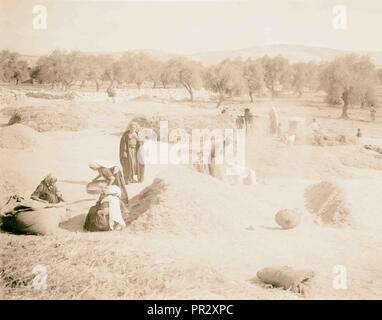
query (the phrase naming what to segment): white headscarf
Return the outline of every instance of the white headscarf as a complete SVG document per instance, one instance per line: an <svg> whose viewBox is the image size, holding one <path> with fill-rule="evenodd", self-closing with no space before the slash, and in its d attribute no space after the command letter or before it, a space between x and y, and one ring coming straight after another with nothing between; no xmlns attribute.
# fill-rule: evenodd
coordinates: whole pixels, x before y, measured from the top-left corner
<svg viewBox="0 0 382 320"><path fill-rule="evenodd" d="M105 193L107 195L115 195L119 197L121 197L121 189L116 185L111 185L106 188Z"/></svg>
<svg viewBox="0 0 382 320"><path fill-rule="evenodd" d="M106 188L105 193L107 196L101 201L105 202L104 201L109 203L109 225L111 230L113 230L114 224L116 222L123 226L123 227L126 226L125 221L123 220L121 211L120 206L120 201L121 191L119 187L115 185L111 185Z"/></svg>

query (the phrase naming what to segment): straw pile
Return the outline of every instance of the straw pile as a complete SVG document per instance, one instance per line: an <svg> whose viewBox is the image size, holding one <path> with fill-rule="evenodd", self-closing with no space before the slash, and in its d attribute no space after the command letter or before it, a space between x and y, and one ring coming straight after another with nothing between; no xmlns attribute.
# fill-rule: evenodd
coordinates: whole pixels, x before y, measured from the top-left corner
<svg viewBox="0 0 382 320"><path fill-rule="evenodd" d="M0 128L0 148L13 149L23 149L35 147L42 139L39 132L38 132L33 129L28 127L21 124L16 124L6 127Z"/></svg>
<svg viewBox="0 0 382 320"><path fill-rule="evenodd" d="M349 204L347 203L343 189L336 183L329 181L323 181L319 183L309 186L305 191L305 202L307 210L312 214L315 215L319 222L336 227L353 226L354 222L349 208Z"/></svg>

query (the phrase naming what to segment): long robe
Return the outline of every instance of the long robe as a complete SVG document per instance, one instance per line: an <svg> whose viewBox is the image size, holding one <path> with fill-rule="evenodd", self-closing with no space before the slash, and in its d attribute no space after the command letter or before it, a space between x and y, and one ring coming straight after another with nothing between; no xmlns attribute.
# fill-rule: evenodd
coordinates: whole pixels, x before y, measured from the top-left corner
<svg viewBox="0 0 382 320"><path fill-rule="evenodd" d="M122 166L123 170L124 179L126 184L134 182L134 175L136 175L138 182L142 182L144 178L144 170L145 166L143 161L139 161L138 154L139 148L143 146L143 142L136 140L136 147L129 147L129 139L130 131L126 131L123 135L120 141L120 162Z"/></svg>
<svg viewBox="0 0 382 320"><path fill-rule="evenodd" d="M48 184L45 179L40 182L40 183L36 189L32 194L30 197L35 196L42 200L48 201L50 203L58 203L64 201L61 194L60 193L57 188L54 184Z"/></svg>

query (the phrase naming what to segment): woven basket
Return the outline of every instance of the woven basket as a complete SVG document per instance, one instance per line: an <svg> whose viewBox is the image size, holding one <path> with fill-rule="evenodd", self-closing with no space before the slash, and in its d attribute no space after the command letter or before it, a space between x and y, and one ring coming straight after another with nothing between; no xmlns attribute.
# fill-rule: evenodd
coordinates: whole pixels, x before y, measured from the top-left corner
<svg viewBox="0 0 382 320"><path fill-rule="evenodd" d="M96 180L98 181L93 181L87 184L86 189L88 194L98 194L102 193L103 187L104 189L107 185L107 182L104 180Z"/></svg>

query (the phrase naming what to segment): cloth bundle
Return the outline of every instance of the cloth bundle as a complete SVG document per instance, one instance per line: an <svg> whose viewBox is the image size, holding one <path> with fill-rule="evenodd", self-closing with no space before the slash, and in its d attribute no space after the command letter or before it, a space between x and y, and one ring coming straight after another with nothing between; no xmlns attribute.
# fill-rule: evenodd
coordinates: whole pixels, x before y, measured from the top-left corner
<svg viewBox="0 0 382 320"><path fill-rule="evenodd" d="M286 290L291 290L296 293L306 295L308 290L310 287L310 280L315 276L314 271L307 269L296 269L292 267L286 266L276 266L272 267L267 267L262 269L257 272L257 277L265 283L270 284L277 287L281 287Z"/></svg>

